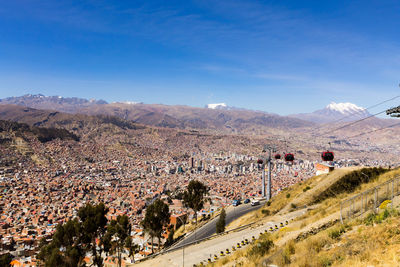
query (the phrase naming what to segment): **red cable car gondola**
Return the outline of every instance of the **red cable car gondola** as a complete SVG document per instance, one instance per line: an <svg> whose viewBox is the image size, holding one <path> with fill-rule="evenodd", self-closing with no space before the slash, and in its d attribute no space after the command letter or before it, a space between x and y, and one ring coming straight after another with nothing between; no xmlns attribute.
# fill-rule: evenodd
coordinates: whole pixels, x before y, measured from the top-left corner
<svg viewBox="0 0 400 267"><path fill-rule="evenodd" d="M279 154L275 154L274 157L276 159L281 159L281 155Z"/></svg>
<svg viewBox="0 0 400 267"><path fill-rule="evenodd" d="M286 153L285 156L285 161L289 162L293 162L294 160L294 154L290 153Z"/></svg>
<svg viewBox="0 0 400 267"><path fill-rule="evenodd" d="M321 157L323 161L333 161L334 157L334 153L330 151L324 151L326 152L322 152Z"/></svg>

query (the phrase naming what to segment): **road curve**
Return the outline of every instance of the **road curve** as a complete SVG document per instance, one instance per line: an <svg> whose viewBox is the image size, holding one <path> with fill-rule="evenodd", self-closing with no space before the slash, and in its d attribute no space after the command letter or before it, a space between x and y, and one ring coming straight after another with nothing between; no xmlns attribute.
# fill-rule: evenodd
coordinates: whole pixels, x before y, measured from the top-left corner
<svg viewBox="0 0 400 267"><path fill-rule="evenodd" d="M216 233L216 223L219 217L218 215L217 217L195 231L173 246L173 248L176 248L184 246L197 240L203 239L211 236ZM244 215L249 212L256 210L262 207L265 201L260 201L260 205L254 206L252 207L250 203L246 204L242 204L236 207L234 207L226 212L226 225L227 225L236 219Z"/></svg>

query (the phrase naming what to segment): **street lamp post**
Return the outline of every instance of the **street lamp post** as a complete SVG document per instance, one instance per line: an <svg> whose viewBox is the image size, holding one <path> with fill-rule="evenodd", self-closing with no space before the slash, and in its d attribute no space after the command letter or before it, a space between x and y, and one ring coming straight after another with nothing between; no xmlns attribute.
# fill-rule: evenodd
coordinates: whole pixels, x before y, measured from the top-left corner
<svg viewBox="0 0 400 267"><path fill-rule="evenodd" d="M183 257L182 261L183 267L184 267L184 250L185 246L183 246L183 251L182 249L183 252L182 257Z"/></svg>

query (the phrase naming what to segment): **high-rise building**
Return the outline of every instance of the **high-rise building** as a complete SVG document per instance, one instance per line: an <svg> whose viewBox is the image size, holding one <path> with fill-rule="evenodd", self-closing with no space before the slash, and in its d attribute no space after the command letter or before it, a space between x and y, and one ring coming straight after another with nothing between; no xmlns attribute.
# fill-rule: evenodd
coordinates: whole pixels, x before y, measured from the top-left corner
<svg viewBox="0 0 400 267"><path fill-rule="evenodd" d="M196 167L194 165L195 161L194 163L194 159L195 158L191 157L190 167L192 168Z"/></svg>

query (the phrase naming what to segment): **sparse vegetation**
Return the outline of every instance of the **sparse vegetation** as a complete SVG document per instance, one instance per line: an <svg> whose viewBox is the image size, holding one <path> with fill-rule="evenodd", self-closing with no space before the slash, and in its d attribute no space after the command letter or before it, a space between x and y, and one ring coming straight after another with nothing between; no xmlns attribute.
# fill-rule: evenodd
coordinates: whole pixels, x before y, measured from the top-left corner
<svg viewBox="0 0 400 267"><path fill-rule="evenodd" d="M341 184L346 188L336 194L328 193L324 195L322 188L318 188L317 182L326 179L327 175L311 179L301 186L296 185L274 198L279 204L272 201L269 209L278 207L285 203L288 208L285 212L289 212L299 205L313 203L315 196L321 197L319 202L312 207L308 212L301 216L291 225L289 230L284 227L269 235L275 245L266 252L254 253L260 248L256 246L257 242L246 250L245 254L238 252L229 257L229 261L225 260L225 264L229 264L234 258L236 263L242 263L242 266L264 266L270 264L274 264L278 266L307 266L311 267L328 266L365 266L370 265L379 266L384 263L391 267L399 264L397 253L400 248L400 212L396 209L390 209L390 201L386 200L380 206L383 210L378 214L372 212L363 219L356 219L343 224L330 220L318 229L310 226L324 220L328 216L337 212L339 208L338 204L341 200L349 198L354 194L373 187L398 175L400 170L393 170L389 172L384 169L371 168L366 169L352 170L346 173L340 172L341 176L333 176L336 181L324 184L331 190ZM371 174L368 179L362 180L359 176L361 172L366 173L366 171ZM301 238L297 239L298 231L309 232ZM258 211L265 216L267 208ZM293 197L289 201L285 196L290 193ZM306 197L302 199L302 194L306 192ZM282 208L279 215L284 214ZM338 216L332 218L337 220Z"/></svg>
<svg viewBox="0 0 400 267"><path fill-rule="evenodd" d="M391 202L391 200L386 200L384 201L383 201L379 207L379 209L386 209L388 204L392 203Z"/></svg>
<svg viewBox="0 0 400 267"><path fill-rule="evenodd" d="M328 236L333 239L338 239L344 232L345 234L345 226L341 225L339 226L334 228L328 232Z"/></svg>
<svg viewBox="0 0 400 267"><path fill-rule="evenodd" d="M266 209L262 209L261 211L263 215L268 216L270 215L270 210Z"/></svg>
<svg viewBox="0 0 400 267"><path fill-rule="evenodd" d="M258 257L266 255L274 245L272 241L269 239L269 235L267 234L265 234L260 237L260 238L249 250L247 253L248 256L253 257Z"/></svg>
<svg viewBox="0 0 400 267"><path fill-rule="evenodd" d="M400 213L396 210L392 209L385 209L385 210L379 213L380 214L376 214L373 212L369 213L367 217L364 220L365 224L368 225L380 224L381 223L389 217L396 216L400 215L398 214Z"/></svg>
<svg viewBox="0 0 400 267"><path fill-rule="evenodd" d="M362 168L362 169L354 171L345 175L337 181L324 191L314 197L314 203L320 202L328 198L333 197L342 193L349 193L353 192L359 185L373 181L380 175L390 170L389 169L379 168Z"/></svg>

